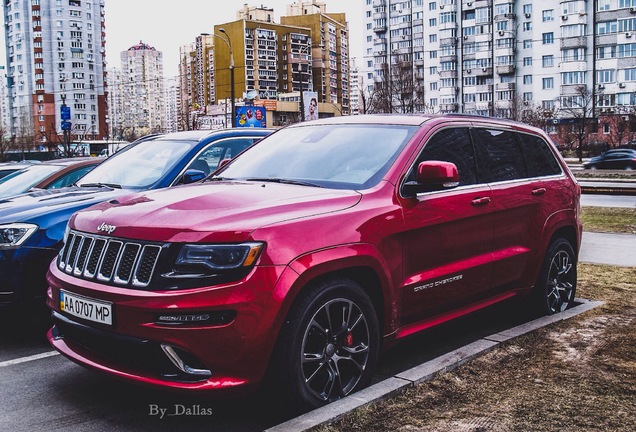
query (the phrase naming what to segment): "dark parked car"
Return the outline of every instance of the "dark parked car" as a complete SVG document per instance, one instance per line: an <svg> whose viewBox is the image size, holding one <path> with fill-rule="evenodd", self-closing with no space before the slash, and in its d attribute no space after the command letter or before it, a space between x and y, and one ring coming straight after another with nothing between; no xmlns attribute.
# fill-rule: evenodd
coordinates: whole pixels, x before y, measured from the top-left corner
<svg viewBox="0 0 636 432"><path fill-rule="evenodd" d="M636 169L636 150L628 149L611 149L598 156L591 158L588 162L584 163L584 169L606 169L623 170L621 169L631 170Z"/></svg>
<svg viewBox="0 0 636 432"><path fill-rule="evenodd" d="M3 198L24 193L32 189L54 189L69 186L73 184L97 165L105 159L91 158L70 158L68 159L60 159L27 166L18 171L12 173L0 180L0 198Z"/></svg>
<svg viewBox="0 0 636 432"><path fill-rule="evenodd" d="M526 125L486 118L453 115L444 117L412 116L353 116L319 120L287 127L261 141L205 181L177 189L148 192L111 200L77 213L70 220L64 249L49 269L48 303L55 319L48 338L55 348L75 362L117 377L161 387L195 391L254 389L269 372L274 387L285 394L285 402L311 408L339 399L368 384L381 349L404 337L507 299L527 297L528 304L554 314L574 303L577 257L581 236L579 213L580 188L544 132Z"/></svg>
<svg viewBox="0 0 636 432"><path fill-rule="evenodd" d="M37 300L43 301L46 293L46 272L48 265L60 250L66 225L71 215L76 211L105 200L115 200L138 191L174 186L202 179L215 169L221 160L232 157L272 131L261 129L238 129L222 131L201 131L183 132L158 136L132 144L104 161L71 187L33 192L0 200L0 306Z"/></svg>

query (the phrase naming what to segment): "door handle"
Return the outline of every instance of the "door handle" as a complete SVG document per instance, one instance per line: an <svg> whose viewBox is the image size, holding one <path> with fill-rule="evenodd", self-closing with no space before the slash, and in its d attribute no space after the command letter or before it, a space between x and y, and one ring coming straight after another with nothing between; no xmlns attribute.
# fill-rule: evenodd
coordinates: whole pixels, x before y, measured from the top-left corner
<svg viewBox="0 0 636 432"><path fill-rule="evenodd" d="M546 191L546 189L544 188L538 188L533 190L532 190L531 194L534 196L538 196L543 195Z"/></svg>
<svg viewBox="0 0 636 432"><path fill-rule="evenodd" d="M476 198L471 201L471 205L476 206L481 206L490 203L491 199L490 197L483 197L481 198Z"/></svg>

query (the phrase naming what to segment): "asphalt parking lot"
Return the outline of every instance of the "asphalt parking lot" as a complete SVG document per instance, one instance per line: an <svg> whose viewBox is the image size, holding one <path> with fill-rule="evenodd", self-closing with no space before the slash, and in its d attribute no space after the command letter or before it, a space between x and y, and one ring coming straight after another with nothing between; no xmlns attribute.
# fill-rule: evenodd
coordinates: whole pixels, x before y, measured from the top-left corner
<svg viewBox="0 0 636 432"><path fill-rule="evenodd" d="M1 430L24 431L42 430L87 431L118 430L125 431L166 431L178 429L189 430L223 431L298 430L336 416L352 407L395 393L405 385L409 386L420 378L405 379L403 372L436 364L447 367L484 350L490 349L498 336L513 328L528 326L536 317L522 313L510 304L504 304L432 330L399 344L384 355L374 378L375 387L296 420L285 414L284 403L270 401L266 394L231 400L217 400L204 396L195 396L162 392L113 380L78 366L52 351L44 337L42 328L18 328L13 320L3 316L0 322L0 379L2 383L0 415ZM584 233L581 261L636 266L632 252L636 237L628 235Z"/></svg>

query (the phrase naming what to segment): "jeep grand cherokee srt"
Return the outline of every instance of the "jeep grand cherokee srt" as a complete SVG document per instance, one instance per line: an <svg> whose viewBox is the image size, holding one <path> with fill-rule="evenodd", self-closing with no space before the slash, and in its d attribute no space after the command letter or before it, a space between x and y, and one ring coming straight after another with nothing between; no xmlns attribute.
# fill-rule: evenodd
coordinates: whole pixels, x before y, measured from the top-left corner
<svg viewBox="0 0 636 432"><path fill-rule="evenodd" d="M268 378L293 401L305 408L316 407L352 393L369 383L379 352L393 342L430 327L516 296L548 313L558 313L572 304L575 295L577 253L580 245L579 186L543 131L520 124L482 117L452 116L351 116L295 125L268 136L203 183L165 191L152 191L103 203L75 214L68 224L64 249L50 267L48 301L56 322L48 337L55 348L79 364L125 379L167 388L216 391L253 388Z"/></svg>

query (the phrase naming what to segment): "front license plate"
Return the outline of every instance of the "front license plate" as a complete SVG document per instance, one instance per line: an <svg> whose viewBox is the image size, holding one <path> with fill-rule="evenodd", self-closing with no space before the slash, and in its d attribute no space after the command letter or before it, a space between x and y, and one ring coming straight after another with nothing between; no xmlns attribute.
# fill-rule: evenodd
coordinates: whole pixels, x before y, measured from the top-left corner
<svg viewBox="0 0 636 432"><path fill-rule="evenodd" d="M100 301L93 299L81 296L61 290L60 293L60 310L66 313L87 320L108 325L112 325L112 304L107 302Z"/></svg>

